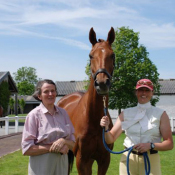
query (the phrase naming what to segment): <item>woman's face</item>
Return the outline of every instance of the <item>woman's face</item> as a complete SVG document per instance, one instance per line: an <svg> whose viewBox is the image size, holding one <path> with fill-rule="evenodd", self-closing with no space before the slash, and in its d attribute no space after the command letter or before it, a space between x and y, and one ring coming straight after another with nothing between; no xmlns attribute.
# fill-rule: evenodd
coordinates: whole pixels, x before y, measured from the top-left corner
<svg viewBox="0 0 175 175"><path fill-rule="evenodd" d="M150 101L153 95L153 91L152 91L149 89L145 87L141 87L143 88L138 88L140 89L136 90L136 94L138 101L140 104L144 104Z"/></svg>
<svg viewBox="0 0 175 175"><path fill-rule="evenodd" d="M56 91L55 86L52 84L44 83L42 87L41 88L41 95L38 96L38 97L46 107L48 105L53 105L55 103L56 95L57 94Z"/></svg>

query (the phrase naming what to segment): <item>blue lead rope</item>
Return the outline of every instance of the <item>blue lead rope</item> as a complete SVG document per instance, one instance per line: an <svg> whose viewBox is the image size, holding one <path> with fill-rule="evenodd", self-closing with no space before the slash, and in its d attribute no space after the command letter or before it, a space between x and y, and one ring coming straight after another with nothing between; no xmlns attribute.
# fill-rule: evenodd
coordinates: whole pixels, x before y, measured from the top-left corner
<svg viewBox="0 0 175 175"><path fill-rule="evenodd" d="M110 150L105 141L105 128L103 128L103 132L102 137L104 146L107 151L113 154L120 154L125 152L128 151L127 160L127 174L130 175L129 168L129 157L133 149L133 146L119 152L115 152L111 150ZM149 158L147 154L147 152L145 152L143 153L144 161L145 171L145 175L149 175L150 173L150 163ZM107 114L107 108L104 108L104 113L106 117Z"/></svg>

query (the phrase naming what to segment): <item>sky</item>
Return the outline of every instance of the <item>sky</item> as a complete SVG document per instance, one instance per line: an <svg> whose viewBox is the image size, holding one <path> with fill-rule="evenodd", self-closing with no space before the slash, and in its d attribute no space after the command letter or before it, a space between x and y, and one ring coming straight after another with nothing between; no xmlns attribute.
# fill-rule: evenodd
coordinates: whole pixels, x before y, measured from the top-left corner
<svg viewBox="0 0 175 175"><path fill-rule="evenodd" d="M112 26L116 30L121 27L127 27L135 32L139 32L139 44L144 45L149 53L149 59L156 65L160 78L166 79L175 78L175 4L174 0L117 0L31 0L0 0L0 72L9 71L11 75L22 67L30 67L35 68L38 78L44 79L48 78L54 81L81 81L88 77L85 73L85 68L89 59L89 53L92 47L89 41L89 31L92 26L96 33L97 39L107 39L107 34Z"/></svg>

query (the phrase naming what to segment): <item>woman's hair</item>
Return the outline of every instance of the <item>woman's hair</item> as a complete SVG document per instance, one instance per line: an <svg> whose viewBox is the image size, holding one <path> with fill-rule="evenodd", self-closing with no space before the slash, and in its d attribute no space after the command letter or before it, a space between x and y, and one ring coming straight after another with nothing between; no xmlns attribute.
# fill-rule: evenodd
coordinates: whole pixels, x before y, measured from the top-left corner
<svg viewBox="0 0 175 175"><path fill-rule="evenodd" d="M32 95L36 100L41 101L38 97L40 94L41 96L41 89L44 83L51 84L55 86L56 94L57 92L57 90L56 85L53 81L48 79L44 79L44 80L39 81L36 86L34 94ZM55 95L58 96L58 95L59 94Z"/></svg>

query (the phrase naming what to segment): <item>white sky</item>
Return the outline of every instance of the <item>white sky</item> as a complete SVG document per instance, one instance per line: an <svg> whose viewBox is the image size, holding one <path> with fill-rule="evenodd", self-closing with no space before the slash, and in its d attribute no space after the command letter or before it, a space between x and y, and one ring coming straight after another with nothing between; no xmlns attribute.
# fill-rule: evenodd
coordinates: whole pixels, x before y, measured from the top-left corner
<svg viewBox="0 0 175 175"><path fill-rule="evenodd" d="M111 26L116 29L123 26L128 27L136 32L140 32L140 44L144 45L149 53L150 60L156 65L161 78L167 79L171 78L175 78L175 9L175 0L128 0L123 1L119 0L52 0L0 0L0 71L10 71L11 75L20 68L25 66L36 68L38 77L43 79L48 78L57 81L82 80L86 79L85 67L89 58L88 57L91 47L89 40L89 31L92 26L96 33L98 38L106 39Z"/></svg>

